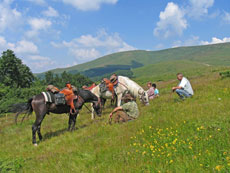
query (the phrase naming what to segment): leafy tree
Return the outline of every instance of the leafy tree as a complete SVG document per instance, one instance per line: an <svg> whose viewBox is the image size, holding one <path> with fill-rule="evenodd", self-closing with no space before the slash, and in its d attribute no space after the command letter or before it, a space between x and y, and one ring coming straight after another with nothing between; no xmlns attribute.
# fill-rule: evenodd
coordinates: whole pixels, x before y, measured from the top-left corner
<svg viewBox="0 0 230 173"><path fill-rule="evenodd" d="M54 85L59 88L61 89L61 88L65 87L66 82L68 81L73 85L77 87L80 87L84 85L89 85L93 83L89 78L83 75L78 73L76 74L72 74L65 71L59 75L60 74L55 74L51 71L49 71L45 73L45 81L44 81L46 85L50 84Z"/></svg>
<svg viewBox="0 0 230 173"><path fill-rule="evenodd" d="M24 64L22 62L19 58L17 58L12 50L8 50L3 52L1 57L0 58L0 81L6 86L21 88L30 87L34 79L34 77L29 67L28 67Z"/></svg>
<svg viewBox="0 0 230 173"><path fill-rule="evenodd" d="M51 71L49 71L45 73L45 80L46 84L54 84L55 83L54 76L53 72Z"/></svg>

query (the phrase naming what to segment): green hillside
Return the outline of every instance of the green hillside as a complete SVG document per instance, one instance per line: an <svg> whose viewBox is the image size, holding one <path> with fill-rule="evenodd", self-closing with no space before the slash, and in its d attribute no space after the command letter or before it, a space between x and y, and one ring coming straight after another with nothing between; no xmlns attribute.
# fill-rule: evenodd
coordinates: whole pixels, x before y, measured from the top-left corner
<svg viewBox="0 0 230 173"><path fill-rule="evenodd" d="M193 98L180 102L175 94L171 95L170 88L178 83L172 80L157 83L160 93L160 97L150 102L150 106L145 107L138 103L140 111L140 117L133 121L122 124L108 124L108 116L111 108L107 106L101 118L97 117L96 120L90 120L90 114L85 108L81 111L77 121L77 130L73 132L67 132L68 116L64 114L60 115L51 114L46 116L43 122L41 129L44 139L36 148L31 143L31 126L34 121L35 116L33 115L22 124L14 125L14 117L10 114L0 118L0 172L96 172L195 172L230 172L230 152L229 148L230 142L230 109L229 105L230 91L230 78L221 79L218 72L209 72L203 76L192 76L192 72L187 71L188 76L191 80L195 94ZM143 83L148 82L143 80Z"/></svg>
<svg viewBox="0 0 230 173"><path fill-rule="evenodd" d="M230 43L222 43L224 44L207 45L203 46L183 47L169 49L158 51L151 51L137 50L133 51L123 52L116 53L99 58L93 61L66 68L61 69L57 69L51 70L55 73L61 73L65 71L72 73L80 72L90 77L100 76L120 70L127 69L132 70L136 73L136 77L138 77L137 75L141 73L141 69L146 69L139 67L144 67L147 65L161 63L157 65L161 65L163 66L158 68L165 68L163 62L171 61L186 60L192 62L200 63L206 65L206 66L210 65L215 66L230 66ZM43 74L38 74L36 75L40 76ZM136 70L136 68L140 68L140 69Z"/></svg>

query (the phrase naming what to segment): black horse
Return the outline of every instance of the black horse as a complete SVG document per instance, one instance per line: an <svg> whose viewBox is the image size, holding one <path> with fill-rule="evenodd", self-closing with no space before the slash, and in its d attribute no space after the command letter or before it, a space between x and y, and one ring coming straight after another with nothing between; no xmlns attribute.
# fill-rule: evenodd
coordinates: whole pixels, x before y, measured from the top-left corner
<svg viewBox="0 0 230 173"><path fill-rule="evenodd" d="M42 122L45 117L46 114L52 113L61 114L65 113L69 113L69 123L68 130L73 130L75 129L76 119L80 109L81 109L85 102L86 103L92 103L95 111L98 116L101 116L101 110L102 112L100 100L97 96L90 92L91 91L79 89L75 94L79 97L75 100L74 99L74 104L76 111L74 114L70 114L70 106L66 105L58 105L58 106L53 103L46 103L43 94L39 94L29 99L27 103L27 107L22 108L16 115L15 120L17 123L17 117L22 113L30 114L34 111L36 115L36 119L33 125L32 126L32 143L37 146L36 139L36 133L37 131L40 140L42 140L42 136L40 131Z"/></svg>

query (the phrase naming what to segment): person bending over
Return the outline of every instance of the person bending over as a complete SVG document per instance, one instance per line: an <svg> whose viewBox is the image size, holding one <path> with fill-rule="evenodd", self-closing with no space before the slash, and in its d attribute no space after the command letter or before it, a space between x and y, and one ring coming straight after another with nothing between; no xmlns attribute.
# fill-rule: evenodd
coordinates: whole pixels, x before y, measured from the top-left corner
<svg viewBox="0 0 230 173"><path fill-rule="evenodd" d="M182 73L178 73L177 76L177 78L180 82L178 86L177 87L173 87L172 89L173 93L175 91L178 95L180 98L184 100L184 99L192 96L193 94L194 96L194 93L191 85L188 79L182 76L184 75Z"/></svg>
<svg viewBox="0 0 230 173"><path fill-rule="evenodd" d="M124 100L124 104L121 106L117 107L111 112L109 116L110 116L110 122L112 121L112 117L115 113L114 122L117 123L122 122L126 122L137 118L139 116L139 112L138 107L134 99L130 94L127 94L121 99Z"/></svg>

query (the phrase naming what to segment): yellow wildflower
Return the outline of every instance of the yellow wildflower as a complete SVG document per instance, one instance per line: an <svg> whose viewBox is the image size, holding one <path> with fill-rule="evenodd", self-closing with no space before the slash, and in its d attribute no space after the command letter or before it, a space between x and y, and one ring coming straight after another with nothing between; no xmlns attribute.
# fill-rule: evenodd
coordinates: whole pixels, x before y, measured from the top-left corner
<svg viewBox="0 0 230 173"><path fill-rule="evenodd" d="M222 168L222 166L220 165L218 165L214 168L218 171L220 171Z"/></svg>
<svg viewBox="0 0 230 173"><path fill-rule="evenodd" d="M169 163L173 163L173 159L172 161L171 159Z"/></svg>
<svg viewBox="0 0 230 173"><path fill-rule="evenodd" d="M227 153L228 152L224 152L223 155L226 155Z"/></svg>
<svg viewBox="0 0 230 173"><path fill-rule="evenodd" d="M136 143L133 143L134 146L136 146Z"/></svg>
<svg viewBox="0 0 230 173"><path fill-rule="evenodd" d="M200 164L201 168L203 165L204 164Z"/></svg>
<svg viewBox="0 0 230 173"><path fill-rule="evenodd" d="M175 141L172 142L172 144L176 144L177 138L173 140Z"/></svg>
<svg viewBox="0 0 230 173"><path fill-rule="evenodd" d="M142 152L142 155L145 155L146 153L146 151Z"/></svg>
<svg viewBox="0 0 230 173"><path fill-rule="evenodd" d="M230 159L230 157L226 157L226 160L229 161Z"/></svg>

